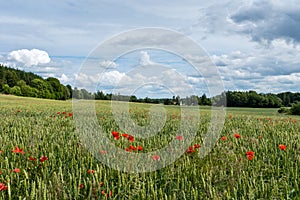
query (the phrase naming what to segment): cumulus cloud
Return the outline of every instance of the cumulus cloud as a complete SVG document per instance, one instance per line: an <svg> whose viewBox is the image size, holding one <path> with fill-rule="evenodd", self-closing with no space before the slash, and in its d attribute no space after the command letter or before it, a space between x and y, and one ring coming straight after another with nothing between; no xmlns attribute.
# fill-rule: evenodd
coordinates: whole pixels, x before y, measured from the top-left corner
<svg viewBox="0 0 300 200"><path fill-rule="evenodd" d="M118 64L112 61L106 60L101 62L100 63L100 67L107 68L114 68L118 67Z"/></svg>
<svg viewBox="0 0 300 200"><path fill-rule="evenodd" d="M29 50L27 49L20 49L22 50L18 50L10 52L7 57L7 60L23 64L26 66L35 66L41 64L46 64L50 62L51 60L47 52L45 51L40 50L36 49Z"/></svg>
<svg viewBox="0 0 300 200"><path fill-rule="evenodd" d="M95 90L97 87L97 86L101 87L100 90L104 90L101 88L106 87L104 88L108 87L112 88L117 86L120 81L120 80L124 79L125 81L126 77L125 73L123 73L115 70L113 71L105 71L107 72L93 74L81 73L76 74L75 77L76 86L80 88L86 88L91 90Z"/></svg>
<svg viewBox="0 0 300 200"><path fill-rule="evenodd" d="M141 51L140 54L141 54L140 59L140 65L151 65L156 64L152 61L151 60L149 54L145 51Z"/></svg>
<svg viewBox="0 0 300 200"><path fill-rule="evenodd" d="M67 75L63 74L62 73L61 77L58 78L61 83L65 84L69 82L70 80L70 79Z"/></svg>
<svg viewBox="0 0 300 200"><path fill-rule="evenodd" d="M104 72L103 74L99 75L99 77L97 81L99 81L101 85L105 85L107 86L111 85L114 86L118 84L122 79L126 79L127 81L128 77L126 77L126 74L115 70L113 71Z"/></svg>

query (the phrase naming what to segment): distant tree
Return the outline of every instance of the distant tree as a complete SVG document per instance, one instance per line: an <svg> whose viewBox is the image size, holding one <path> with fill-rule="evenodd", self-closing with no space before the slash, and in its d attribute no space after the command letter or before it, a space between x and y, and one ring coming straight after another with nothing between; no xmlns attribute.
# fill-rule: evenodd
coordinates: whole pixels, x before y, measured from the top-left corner
<svg viewBox="0 0 300 200"><path fill-rule="evenodd" d="M72 98L72 93L73 91L71 85L66 85L66 87L67 87L69 91L69 95L68 99L71 98Z"/></svg>
<svg viewBox="0 0 300 200"><path fill-rule="evenodd" d="M164 99L164 105L170 105L172 101L168 98Z"/></svg>
<svg viewBox="0 0 300 200"><path fill-rule="evenodd" d="M24 80L20 80L17 82L17 86L21 87L26 85L26 82Z"/></svg>
<svg viewBox="0 0 300 200"><path fill-rule="evenodd" d="M7 71L6 74L6 78L5 76L6 82L9 86L10 87L12 87L16 85L18 80L18 78L15 72L16 71Z"/></svg>
<svg viewBox="0 0 300 200"><path fill-rule="evenodd" d="M11 89L8 84L4 84L2 89L4 94L11 94Z"/></svg>
<svg viewBox="0 0 300 200"><path fill-rule="evenodd" d="M200 99L201 99L201 105L211 105L211 103L210 99L206 97L206 94L203 94Z"/></svg>
<svg viewBox="0 0 300 200"><path fill-rule="evenodd" d="M290 110L284 107L281 107L278 111L278 113L289 113Z"/></svg>
<svg viewBox="0 0 300 200"><path fill-rule="evenodd" d="M34 79L33 81L32 79L31 85L32 87L37 89L38 91L37 97L38 96L40 98L51 98L52 96L49 90L50 86L47 84L49 83L41 79Z"/></svg>
<svg viewBox="0 0 300 200"><path fill-rule="evenodd" d="M180 96L178 94L175 99L176 105L180 105Z"/></svg>
<svg viewBox="0 0 300 200"><path fill-rule="evenodd" d="M145 97L144 102L147 103L151 103L152 102L150 98L149 97Z"/></svg>
<svg viewBox="0 0 300 200"><path fill-rule="evenodd" d="M22 95L21 88L19 86L15 86L10 89L11 94L18 96L21 96Z"/></svg>
<svg viewBox="0 0 300 200"><path fill-rule="evenodd" d="M111 100L112 98L112 93L108 94L105 95L105 100Z"/></svg>
<svg viewBox="0 0 300 200"><path fill-rule="evenodd" d="M105 98L105 94L101 91L98 90L95 94L95 99L98 100L104 100Z"/></svg>
<svg viewBox="0 0 300 200"><path fill-rule="evenodd" d="M82 99L82 95L80 91L80 90L77 89L77 87L75 87L72 93L74 95L72 97L75 99Z"/></svg>
<svg viewBox="0 0 300 200"><path fill-rule="evenodd" d="M293 115L300 115L300 100L299 102L293 103L291 109L290 108L290 113Z"/></svg>
<svg viewBox="0 0 300 200"><path fill-rule="evenodd" d="M7 83L6 82L4 79L0 79L0 92L4 91L3 90L3 86Z"/></svg>
<svg viewBox="0 0 300 200"><path fill-rule="evenodd" d="M85 99L92 99L92 97L91 93L90 93L85 89L81 89L80 91L82 95L82 98Z"/></svg>
<svg viewBox="0 0 300 200"><path fill-rule="evenodd" d="M138 99L137 98L135 95L131 95L133 96L130 96L130 102L137 102Z"/></svg>

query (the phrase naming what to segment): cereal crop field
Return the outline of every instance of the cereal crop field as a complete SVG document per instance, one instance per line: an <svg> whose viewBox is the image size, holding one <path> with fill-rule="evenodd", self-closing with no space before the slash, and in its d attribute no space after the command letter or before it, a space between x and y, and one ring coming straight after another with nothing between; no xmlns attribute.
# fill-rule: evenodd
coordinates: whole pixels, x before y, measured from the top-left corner
<svg viewBox="0 0 300 200"><path fill-rule="evenodd" d="M141 173L132 173L119 171L109 167L97 159L87 149L87 144L83 143L77 134L72 107L72 101L58 101L0 95L0 199L129 199L173 200L178 199L196 200L201 199L300 199L300 117L277 114L277 109L228 108L224 126L220 135L211 152L203 158L199 158L198 154L202 145L202 136L206 132L210 118L210 112L209 107L200 107L200 121L196 136L183 154L174 162L158 170ZM96 101L96 115L106 137L121 149L132 155L146 153L150 154L156 149L162 148L173 140L184 142L185 138L177 134L176 130L180 121L180 106L165 106L167 120L162 129L152 137L148 139L140 138L120 129L114 119L109 101ZM130 103L130 116L134 122L142 126L149 124L149 110L152 105L146 104ZM164 162L160 155L154 155L150 157L156 162ZM104 156L110 152L103 151L98 152Z"/></svg>

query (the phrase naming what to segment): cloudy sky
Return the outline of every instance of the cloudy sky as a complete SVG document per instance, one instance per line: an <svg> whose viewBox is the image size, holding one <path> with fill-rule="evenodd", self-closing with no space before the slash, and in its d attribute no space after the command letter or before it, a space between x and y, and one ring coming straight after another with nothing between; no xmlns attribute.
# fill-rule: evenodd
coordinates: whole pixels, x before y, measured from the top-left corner
<svg viewBox="0 0 300 200"><path fill-rule="evenodd" d="M251 0L239 1L235 0L215 1L190 0L184 1L153 1L141 0L127 1L105 0L47 0L43 1L35 0L12 0L0 2L0 62L9 66L33 72L45 77L53 76L59 78L62 83L85 87L92 89L100 89L108 92L113 90L147 96L180 94L185 95L184 91L191 89L197 94L209 91L209 82L206 76L197 74L190 62L203 60L201 67L212 68L211 62L215 65L223 87L227 90L254 90L265 93L277 93L285 91L300 91L300 3L296 0L281 1L277 0ZM119 52L119 57L108 57L109 48L97 51L104 42L127 31L150 27L163 28L183 35L196 43L203 51L201 55L179 54L170 53L177 38L169 38L162 34L160 40L153 39L150 33L147 38L134 35L135 39L128 40L121 38L114 46L114 53ZM100 69L93 69L91 74L82 68L87 65L86 58L96 58L95 62ZM151 42L155 43L162 42L169 47L169 51L148 48ZM130 47L137 43L141 46L145 43L145 49L140 48L133 51ZM182 50L191 46L182 44ZM207 63L207 57L212 61Z"/></svg>

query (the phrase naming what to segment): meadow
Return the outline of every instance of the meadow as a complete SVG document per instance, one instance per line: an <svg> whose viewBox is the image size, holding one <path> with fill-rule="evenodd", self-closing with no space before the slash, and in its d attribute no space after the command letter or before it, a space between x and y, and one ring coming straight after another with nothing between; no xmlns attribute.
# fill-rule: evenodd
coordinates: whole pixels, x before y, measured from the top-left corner
<svg viewBox="0 0 300 200"><path fill-rule="evenodd" d="M77 133L72 108L72 101L60 101L18 97L0 94L0 199L152 199L164 199L168 200L179 199L195 200L202 199L300 199L300 117L278 114L276 109L227 108L227 114L222 132L212 151L203 159L197 156L202 144L202 136L207 130L210 114L209 107L200 107L200 121L196 136L190 146L182 156L173 163L159 170L142 173L131 173L119 171L111 168L100 162L86 149L86 144L81 141ZM109 101L96 101L96 108L97 119L103 128L107 138L117 146L133 154L151 152L164 146L173 140L184 141L183 137L176 134L176 129L180 123L180 106L166 106L167 120L162 130L150 139L135 138L119 129L112 114ZM130 103L130 116L138 125L145 125L149 123L149 110L151 105L147 104ZM151 158L156 162L163 162L157 154ZM101 150L100 154L108 153Z"/></svg>

